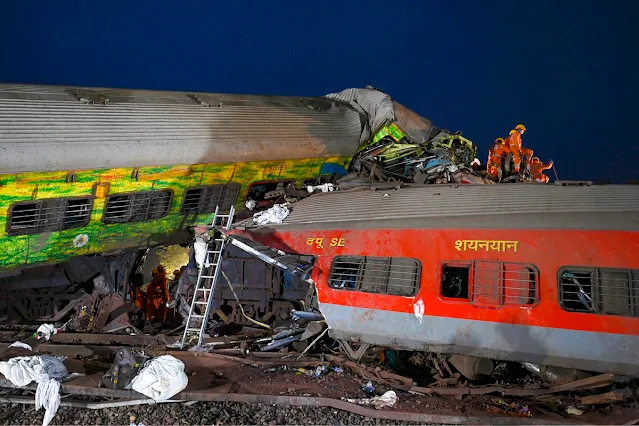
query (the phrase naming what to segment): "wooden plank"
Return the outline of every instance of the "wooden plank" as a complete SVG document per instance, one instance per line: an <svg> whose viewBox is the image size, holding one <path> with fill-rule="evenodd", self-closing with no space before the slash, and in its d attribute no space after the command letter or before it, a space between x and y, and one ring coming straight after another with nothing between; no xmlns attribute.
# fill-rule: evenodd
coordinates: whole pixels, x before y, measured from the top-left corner
<svg viewBox="0 0 639 426"><path fill-rule="evenodd" d="M627 393L624 391L611 391L603 394L587 396L581 398L581 403L585 405L605 404L614 402L623 401L626 399Z"/></svg>

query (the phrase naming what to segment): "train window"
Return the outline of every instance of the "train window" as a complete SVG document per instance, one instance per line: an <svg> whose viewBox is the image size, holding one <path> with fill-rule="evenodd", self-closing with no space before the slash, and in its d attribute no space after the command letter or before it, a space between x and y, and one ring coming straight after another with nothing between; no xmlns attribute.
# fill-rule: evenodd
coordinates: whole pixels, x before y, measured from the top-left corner
<svg viewBox="0 0 639 426"><path fill-rule="evenodd" d="M194 213L198 214L203 213L209 213L214 212L216 207L219 206L220 210L224 212L229 211L236 201L240 191L240 184L234 182L224 185L216 185L193 187L186 190L181 210L181 214Z"/></svg>
<svg viewBox="0 0 639 426"><path fill-rule="evenodd" d="M107 224L134 222L158 219L164 217L169 213L173 196L172 190L157 190L155 191L144 191L122 194L117 194L109 196L106 202L103 215L103 222Z"/></svg>
<svg viewBox="0 0 639 426"><path fill-rule="evenodd" d="M75 197L73 198L65 198L47 199L25 202L19 202L12 205L9 213L7 231L9 235L20 235L55 231L86 226L90 219L92 205L90 197Z"/></svg>
<svg viewBox="0 0 639 426"><path fill-rule="evenodd" d="M441 290L442 297L462 299L468 299L469 297L470 267L452 266L444 265L442 269Z"/></svg>
<svg viewBox="0 0 639 426"><path fill-rule="evenodd" d="M284 188L290 183L296 182L292 179L287 179L285 180L269 182L254 183L248 188L247 199L259 201L274 199L278 198L284 195Z"/></svg>
<svg viewBox="0 0 639 426"><path fill-rule="evenodd" d="M531 305L537 301L537 270L531 266L511 263L480 261L474 261L463 265L449 264L443 266L441 282L441 296L448 298L468 300L475 304L482 305Z"/></svg>
<svg viewBox="0 0 639 426"><path fill-rule="evenodd" d="M329 278L329 284L332 288L341 289L350 289L369 293L386 294L402 296L412 296L416 294L419 287L421 271L421 264L417 259L407 258L348 256L337 256L333 262Z"/></svg>
<svg viewBox="0 0 639 426"><path fill-rule="evenodd" d="M562 268L559 272L559 285L560 301L563 308L567 311L601 314L639 317L639 270L603 268Z"/></svg>

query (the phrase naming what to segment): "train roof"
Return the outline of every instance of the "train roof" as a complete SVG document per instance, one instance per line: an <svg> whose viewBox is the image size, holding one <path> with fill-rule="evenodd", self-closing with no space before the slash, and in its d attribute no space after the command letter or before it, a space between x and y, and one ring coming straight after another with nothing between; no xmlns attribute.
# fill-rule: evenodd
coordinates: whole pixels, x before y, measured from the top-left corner
<svg viewBox="0 0 639 426"><path fill-rule="evenodd" d="M289 205L290 213L281 224L272 224L256 227L252 225L252 218L239 222L235 227L257 229L272 228L284 230L291 229L352 229L375 228L500 228L545 229L598 229L639 230L639 185L589 185L583 186L558 181L556 185L535 183L476 185L412 185L397 189L374 190L366 188L339 191L317 194Z"/></svg>
<svg viewBox="0 0 639 426"><path fill-rule="evenodd" d="M0 84L0 173L166 165L299 159L338 156L351 157L359 144L365 118L345 101L323 97L270 96L70 87Z"/></svg>

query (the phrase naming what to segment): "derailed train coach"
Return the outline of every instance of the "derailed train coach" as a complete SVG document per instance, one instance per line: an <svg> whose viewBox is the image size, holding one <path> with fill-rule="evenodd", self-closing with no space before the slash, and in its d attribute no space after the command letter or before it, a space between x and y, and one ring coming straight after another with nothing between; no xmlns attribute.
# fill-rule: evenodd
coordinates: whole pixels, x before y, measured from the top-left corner
<svg viewBox="0 0 639 426"><path fill-rule="evenodd" d="M639 376L639 261L634 253L639 245L639 187L630 185L589 185L560 182L555 185L527 184L511 185L425 185L383 190L357 189L315 195L292 205L290 214L282 223L256 226L249 220L236 224L232 234L285 252L314 256L314 266L310 275L316 286L319 305L329 327L329 335L338 340L353 358L369 345L454 354L490 360L501 360Z"/></svg>
<svg viewBox="0 0 639 426"><path fill-rule="evenodd" d="M120 252L162 244L189 241L191 227L210 223L216 206L226 213L234 204L238 210L250 199L262 207L281 197L289 186L301 188L338 179L350 170L351 160L360 147L384 140L424 143L440 131L429 121L392 100L388 95L373 88L351 89L321 97L267 96L1 84L0 89L0 235L0 271L64 262L79 256Z"/></svg>

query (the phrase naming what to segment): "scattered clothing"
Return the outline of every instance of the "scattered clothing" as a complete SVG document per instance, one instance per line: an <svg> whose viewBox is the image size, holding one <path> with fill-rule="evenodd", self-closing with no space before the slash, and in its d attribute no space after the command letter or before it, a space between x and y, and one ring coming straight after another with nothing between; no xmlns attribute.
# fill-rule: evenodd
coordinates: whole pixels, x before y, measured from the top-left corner
<svg viewBox="0 0 639 426"><path fill-rule="evenodd" d="M255 213L253 217L253 221L258 225L264 225L274 223L281 223L290 213L287 204L276 204L267 210L261 212Z"/></svg>
<svg viewBox="0 0 639 426"><path fill-rule="evenodd" d="M14 386L23 387L33 382L37 382L37 388L35 397L36 409L44 408L46 412L43 421L43 426L47 426L54 416L60 404L60 381L70 376L61 358L49 355L40 355L42 356L15 357L5 362L0 362L0 371Z"/></svg>
<svg viewBox="0 0 639 426"><path fill-rule="evenodd" d="M29 350L30 351L32 351L32 347L29 345L22 342L17 341L13 343L8 347L17 347Z"/></svg>

